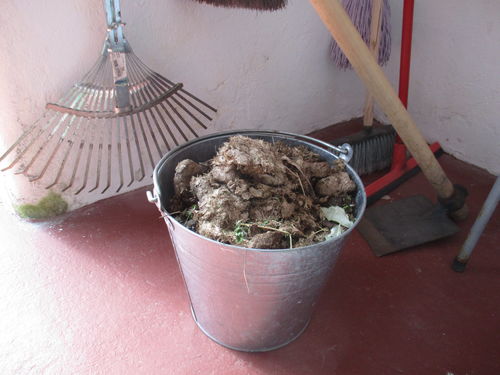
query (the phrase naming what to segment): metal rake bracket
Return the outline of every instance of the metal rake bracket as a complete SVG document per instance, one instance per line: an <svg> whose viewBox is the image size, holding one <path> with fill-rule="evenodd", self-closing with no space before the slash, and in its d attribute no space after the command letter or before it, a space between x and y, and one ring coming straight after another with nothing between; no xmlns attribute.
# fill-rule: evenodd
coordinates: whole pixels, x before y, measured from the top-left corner
<svg viewBox="0 0 500 375"><path fill-rule="evenodd" d="M77 83L56 103L47 103L45 114L18 138L16 142L0 157L2 172L17 167L15 174L24 174L30 181L47 180L46 188L63 191L72 190L76 195L85 190L105 192L113 186L118 193L125 185L130 186L136 181L142 181L166 151L197 136L196 128L207 129L205 122L212 120L211 115L217 110L185 90L182 83L175 83L150 69L134 54L123 33L119 0L105 0L108 33L101 56L81 81Z"/></svg>

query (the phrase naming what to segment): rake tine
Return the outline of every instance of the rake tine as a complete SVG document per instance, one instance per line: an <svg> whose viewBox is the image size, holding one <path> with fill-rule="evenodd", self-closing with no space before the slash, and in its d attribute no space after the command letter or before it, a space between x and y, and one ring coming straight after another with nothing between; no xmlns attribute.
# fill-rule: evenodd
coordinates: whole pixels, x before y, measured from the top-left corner
<svg viewBox="0 0 500 375"><path fill-rule="evenodd" d="M82 80L74 85L68 92L65 96L58 101L61 105L65 106L67 105L71 107L75 105L78 101L79 103L80 95L85 94L89 91L91 91L91 97L93 91L97 90L94 83L90 83L84 82L91 74L102 75L101 68L104 66L106 59L102 57L96 62L91 70L86 74Z"/></svg>
<svg viewBox="0 0 500 375"><path fill-rule="evenodd" d="M167 130L171 138L174 142L177 147L179 144L176 138L169 127L167 122L161 112L158 108L158 106L153 106L154 110ZM146 85L144 92L145 92L149 100L153 100L153 97L156 97L160 95L160 92L152 85ZM163 141L167 148L167 151L171 149L170 145L167 140L153 112L151 114L159 131ZM131 66L134 71L139 69L136 64L135 60L131 60ZM166 114L171 118L163 103L159 103L159 107L161 107ZM187 142L187 138L177 125L172 118L172 121ZM145 78L143 79L149 80L149 78Z"/></svg>
<svg viewBox="0 0 500 375"><path fill-rule="evenodd" d="M202 104L214 112L217 112L217 110L200 99L196 97L184 89L180 89L179 91L174 94L174 96L177 96L194 109L206 118L211 121L213 118L208 115L208 114L198 107L192 102L184 97L181 92L188 96L192 99ZM164 82L165 78L159 74L155 72L153 72L152 76L155 82L163 89L170 87Z"/></svg>
<svg viewBox="0 0 500 375"><path fill-rule="evenodd" d="M217 109L211 106L207 103L199 98L195 96L186 90L184 89L180 89L179 91L185 94L197 102L205 106L214 112L217 112Z"/></svg>
<svg viewBox="0 0 500 375"><path fill-rule="evenodd" d="M24 155L32 146L39 138L45 131L55 126L58 127L61 121L60 113L54 112L52 115L39 130L38 132L23 149L9 165L0 171L5 171L12 168ZM45 116L39 120L12 145L2 157L0 161L5 157L28 135L37 127L38 122L45 118ZM69 101L75 102L77 93L74 90L64 96L65 103ZM57 125L53 125L54 120L58 120Z"/></svg>
<svg viewBox="0 0 500 375"><path fill-rule="evenodd" d="M88 174L92 155L92 152L94 147L94 143L91 141L88 146L89 146L88 149L86 165L84 175L84 180L82 185L75 193L75 195L77 195L86 187L88 178ZM91 136L91 140L94 138L92 134Z"/></svg>
<svg viewBox="0 0 500 375"><path fill-rule="evenodd" d="M80 143L80 144L77 157L74 165L73 170L69 184L63 189L61 190L64 192L71 188L74 182L76 174L80 160L83 149L85 144L85 140L83 138Z"/></svg>
<svg viewBox="0 0 500 375"><path fill-rule="evenodd" d="M101 164L102 155L103 147L102 140L102 136L99 136L99 143L97 146L97 162L96 173L95 184L93 188L88 191L89 193L95 191L98 187L100 182Z"/></svg>
<svg viewBox="0 0 500 375"><path fill-rule="evenodd" d="M198 135L192 128L186 120L184 119L170 102L170 100L166 100L167 103L170 108L184 124L191 132L196 138Z"/></svg>
<svg viewBox="0 0 500 375"><path fill-rule="evenodd" d="M164 77L153 71L144 64L138 58L134 56L135 61L144 71L148 72L153 79L157 82L161 82L165 88L171 87L174 83ZM194 131L185 120L179 113L171 104L168 99L167 101L168 105L177 116L188 128L196 137L198 135ZM204 128L207 129L201 122L178 101L172 98L176 103L178 105L184 110ZM211 109L217 111L212 107L195 97L191 94L185 90L181 90L187 95L197 101ZM184 133L181 131L176 122L167 110L163 108L176 127L184 137L186 141L188 140ZM191 106L204 115L207 116L205 113L195 106ZM185 98L181 97L187 102L188 102Z"/></svg>
<svg viewBox="0 0 500 375"><path fill-rule="evenodd" d="M175 136L168 125L168 124L158 107L154 108L168 132L171 138L174 142L176 146L180 145ZM159 106L168 117L182 136L186 142L188 139L175 120L170 114L166 107L165 107L164 103L160 103ZM166 141L167 149L170 150L170 146Z"/></svg>
<svg viewBox="0 0 500 375"><path fill-rule="evenodd" d="M50 189L58 183L67 160L69 156L69 154L75 143L73 139L76 138L76 135L79 130L83 120L82 118L78 118L77 123L77 124L73 133L68 140L68 147L62 161L57 173L56 177L53 182L45 187L46 189Z"/></svg>
<svg viewBox="0 0 500 375"><path fill-rule="evenodd" d="M102 194L108 190L111 185L111 166L112 152L111 135L112 137L111 131L111 127L109 128L108 141L109 141L107 147L107 183L105 187L101 192L101 194Z"/></svg>
<svg viewBox="0 0 500 375"><path fill-rule="evenodd" d="M198 112L208 120L210 121L214 119L205 112L195 105L190 101L183 96L180 92L182 92L189 96L193 99L198 101L205 105L210 109L215 112L217 112L217 110L204 102L198 99L186 91L182 89L180 89L175 95L182 99L183 101L194 109Z"/></svg>
<svg viewBox="0 0 500 375"><path fill-rule="evenodd" d="M159 103L159 105L154 107L154 109L156 113L161 120L161 122L165 127L171 138L176 146L180 145L179 144L175 136L168 125L168 124L158 107L159 107L164 111L174 124L180 133L186 141L188 140L184 133L182 131L178 126L174 119L171 117L163 103ZM167 146L167 150L170 150L171 148L165 137L161 131L160 130L160 134L161 134L165 144ZM153 116L158 127L159 125L157 122L156 118L153 114ZM151 87L148 89L152 91L152 88Z"/></svg>
<svg viewBox="0 0 500 375"><path fill-rule="evenodd" d="M135 54L131 54L131 59L133 59L139 70L144 73L145 76L152 76L157 73L150 68L141 61ZM161 76L159 77L162 77L165 82L165 85L171 87L175 85L175 83Z"/></svg>
<svg viewBox="0 0 500 375"><path fill-rule="evenodd" d="M59 120L46 139L39 148L28 164L20 170L15 172L15 174L26 174L36 160L47 144L51 141L52 137L56 134L60 127L66 120L69 116L65 113ZM82 100L87 99L87 96L83 96L83 93L77 93L75 89L71 96L72 102L70 105L78 108L82 102ZM66 125L66 128L62 133L61 137L64 137L71 124L73 117L70 117L68 125ZM33 145L31 142L29 146ZM57 150L55 150L54 153L55 154ZM57 144L60 145L60 142ZM55 147L58 148L58 146Z"/></svg>
<svg viewBox="0 0 500 375"><path fill-rule="evenodd" d="M29 177L29 182L32 182L38 180L42 178L55 155L64 141L69 130L70 130L72 122L74 121L74 118L71 118L68 124L59 138L56 144L44 166L42 170L37 176L30 178Z"/></svg>
<svg viewBox="0 0 500 375"><path fill-rule="evenodd" d="M101 195L108 190L111 185L111 170L112 148L112 127L104 121L100 124L102 128L101 135L101 139L103 146L107 142L107 151L106 155L107 159L107 174L106 185L101 192ZM115 93L114 90L105 90L104 101L100 102L101 106L100 106L99 110L106 109L111 105L113 105L113 101ZM108 131L106 136L105 128L103 127L107 127Z"/></svg>
<svg viewBox="0 0 500 375"><path fill-rule="evenodd" d="M139 126L146 148L152 167L154 168L155 163L154 162L150 148L149 144L144 128L140 114L136 114L136 116L138 120Z"/></svg>
<svg viewBox="0 0 500 375"><path fill-rule="evenodd" d="M108 89L101 86L96 83L99 82L103 82L106 78L106 72L107 74L106 66L109 65L109 61L107 59L103 59L102 63L99 70L95 75L93 80L89 81L88 84L96 95L94 95L95 100L91 102L88 109L91 111L101 111L106 110L106 104L109 96ZM102 99L104 94L104 101Z"/></svg>
<svg viewBox="0 0 500 375"><path fill-rule="evenodd" d="M171 99L181 108L194 120L204 129L207 129L207 127L196 117L185 107L177 100L173 97Z"/></svg>
<svg viewBox="0 0 500 375"><path fill-rule="evenodd" d="M102 136L100 136L100 139L98 147L97 166L96 183L94 187L90 190L89 189L89 193L95 191L98 187L100 182L101 164L102 155L103 149Z"/></svg>
<svg viewBox="0 0 500 375"><path fill-rule="evenodd" d="M66 127L59 138L58 141L46 163L39 175L35 177L29 179L30 182L35 181L41 179L46 172L54 157L63 143L71 127L76 127L76 123L74 126L73 124L77 118L73 116L71 116ZM93 100L94 93L92 92L89 93L88 90L84 90L84 92L79 97L74 106L77 108L81 108ZM75 134L78 128L73 131L73 134ZM77 121L78 127L80 122L81 121Z"/></svg>
<svg viewBox="0 0 500 375"><path fill-rule="evenodd" d="M175 83L164 77L151 69L141 61L138 57L134 55L134 57L137 61L137 63L143 70L147 72L158 80L164 83L168 87L172 87ZM217 112L217 109L216 109L205 102L184 89L180 89L179 91L185 94L197 102L208 108L214 112ZM197 110L210 120L212 119L198 108ZM190 102L186 99L183 99L187 102ZM194 109L196 107L193 105ZM179 95L181 94L176 94Z"/></svg>
<svg viewBox="0 0 500 375"><path fill-rule="evenodd" d="M121 132L120 128L121 128L120 124L121 120L117 119L116 120L117 130L116 135L117 133L117 155L119 167L120 184L115 192L119 192L122 188L124 184L123 159L122 161L121 137Z"/></svg>
<svg viewBox="0 0 500 375"><path fill-rule="evenodd" d="M83 84L84 85L92 85L96 82L91 80L90 79L91 76L96 76L100 73L102 68L105 64L107 60L105 56L101 55L100 57L94 64L91 68L84 76L77 85ZM91 84L88 83L90 80Z"/></svg>
<svg viewBox="0 0 500 375"><path fill-rule="evenodd" d="M59 128L65 121L68 116L67 115L63 115L59 120L48 136L31 159L28 164L24 166L21 170L14 172L16 174L26 174L27 172L31 167L45 147L47 145Z"/></svg>
<svg viewBox="0 0 500 375"><path fill-rule="evenodd" d="M171 121L182 136L186 142L188 139L175 120L170 114L163 102L158 104L160 108L161 108ZM158 106L154 107L157 114L161 119L171 138L174 142L177 147L179 144L175 136L172 132L167 122L161 112L158 108ZM154 95L158 95L157 87L149 86L149 91ZM166 140L164 139L168 150L170 150L170 146Z"/></svg>
<svg viewBox="0 0 500 375"><path fill-rule="evenodd" d="M155 111L157 116L161 119L161 121L165 126L171 138L174 140L175 144L177 144L177 141L175 137L166 123L157 106L155 106L151 110L147 111L149 112L158 131L167 150L171 149L170 145L166 138L159 122L155 115ZM160 157L163 156L161 151L159 150ZM154 108L154 113L153 111Z"/></svg>
<svg viewBox="0 0 500 375"><path fill-rule="evenodd" d="M180 145L179 144L175 136L172 132L167 122L158 107L155 107L154 109L158 117L160 118L161 122L166 129L170 136L176 146ZM166 146L167 150L170 150L171 148L170 144L167 142L165 137L164 137L162 131L161 133ZM154 115L153 117L159 128L160 126L160 121L159 123ZM166 113L166 110L163 104L163 102L160 106Z"/></svg>
<svg viewBox="0 0 500 375"><path fill-rule="evenodd" d="M138 122L140 131L149 157L149 159L153 168L155 163L154 162L150 148L150 147L144 128L144 127L141 114L136 112L135 116ZM140 104L138 101L136 95L132 96L132 102L134 106L139 106Z"/></svg>
<svg viewBox="0 0 500 375"><path fill-rule="evenodd" d="M170 113L166 107L165 108L164 102L160 102L162 103L159 103L159 107L163 110L170 120L174 125L179 132L181 134L185 141L189 140ZM170 135L176 146L180 145L179 144L176 138L172 132L171 130L158 108L155 108L158 114ZM158 95L158 89L154 86L150 86L150 90L152 91L154 95Z"/></svg>
<svg viewBox="0 0 500 375"><path fill-rule="evenodd" d="M31 134L41 120L45 118L45 116L36 121L29 129L22 133L22 135L17 139L15 143L10 146L0 157L0 162L2 162L7 156L13 150L30 134ZM11 168L13 166L10 166L10 167L2 169L2 171L4 171ZM36 136L35 139L37 138Z"/></svg>
<svg viewBox="0 0 500 375"><path fill-rule="evenodd" d="M169 87L173 86L174 83L158 73L152 70L146 66L141 62L141 63L151 75L155 78L157 82L163 83L164 86ZM201 104L214 112L217 112L217 109L211 106L185 89L180 89L179 92L181 92L197 102ZM180 94L176 94L183 98L183 100L187 102L196 109L202 114L210 120L212 119L205 113L191 102L185 98Z"/></svg>
<svg viewBox="0 0 500 375"><path fill-rule="evenodd" d="M74 143L74 140L82 122L82 118L78 118L78 124L74 132L68 141L69 146L67 149L60 166L57 173L56 177L53 182L49 185L44 188L49 189L50 189L58 183L60 178L66 162L69 156L70 152L73 147Z"/></svg>
<svg viewBox="0 0 500 375"><path fill-rule="evenodd" d="M143 113L143 117L146 119L147 127L148 127L150 136L154 143L159 156L161 157L162 155L162 153L157 140L156 139L148 114L149 116L152 112L149 110L148 110ZM156 124L157 129L159 129L157 125ZM153 170L154 168L154 162L153 164Z"/></svg>
<svg viewBox="0 0 500 375"><path fill-rule="evenodd" d="M134 118L132 115L130 118L132 129L132 131L138 155L139 162L141 169L141 177L136 181L142 181L142 180L145 176L144 164L143 161L141 149L140 147L136 129L135 125ZM133 179L135 179L135 175L133 175Z"/></svg>
<svg viewBox="0 0 500 375"><path fill-rule="evenodd" d="M23 149L10 164L2 169L1 170L1 171L5 171L12 168L16 164L38 139L39 137L53 121L57 118L58 118L59 114L53 114L49 121L48 121L42 129L40 129L37 135L31 139L27 146L26 145ZM10 147L4 155L2 155L2 158L6 157L20 142L23 139L19 138L14 145ZM23 134L22 138L25 138L25 135Z"/></svg>
<svg viewBox="0 0 500 375"><path fill-rule="evenodd" d="M157 129L160 134L168 152L171 148L165 137L161 128L160 123L156 117L153 111L151 109L150 114L154 122ZM157 114L160 118L162 122L165 126L171 137L177 145L177 142L168 125L166 125L165 121L158 108L154 107L154 109ZM162 157L163 153L159 150L159 156Z"/></svg>
<svg viewBox="0 0 500 375"><path fill-rule="evenodd" d="M131 179L127 186L128 187L132 184L134 180L133 163L131 150L129 134L128 125L126 119L126 117L123 117L123 125L125 132L125 138L127 153L129 166L130 178Z"/></svg>
<svg viewBox="0 0 500 375"><path fill-rule="evenodd" d="M173 123L175 127L182 136L185 141L189 140L184 133L180 128L175 120L171 115L168 110L165 106L163 102L159 106L167 116L169 120ZM161 112L159 108L156 108L156 110L171 138L174 142L175 146L178 146L179 144L170 127Z"/></svg>
<svg viewBox="0 0 500 375"><path fill-rule="evenodd" d="M179 126L174 118L164 104L165 103L161 103L160 106L166 114L171 122L173 123L175 127L182 136L185 141L187 142L189 139L185 134L181 128ZM179 144L176 139L171 132L168 126L167 127L167 128L172 137L174 141L176 146L180 145Z"/></svg>
<svg viewBox="0 0 500 375"><path fill-rule="evenodd" d="M183 89L178 90L173 96L177 96L203 116L209 120L213 120L210 116L183 96L180 92L182 92L198 102L204 105L208 108L217 113L217 110L201 100L195 97L195 96ZM159 91L170 88L173 83L154 71L152 71L150 76L153 82L159 86ZM167 80L170 83L166 83Z"/></svg>
<svg viewBox="0 0 500 375"><path fill-rule="evenodd" d="M156 125L156 127L165 143L166 140L161 129L160 129L152 111L148 110L143 113L143 115L146 120L147 126L148 126L151 137L153 140L156 148L160 157L162 156L162 153L156 138L153 130L151 124L149 117L151 116ZM148 93L147 98L145 92L149 85L145 85L143 89L137 89L137 93L142 99L144 103L148 103L148 97L151 101L151 98ZM137 73L134 66L131 66L132 77L133 75L134 77ZM141 78L139 74L139 76L139 81ZM154 164L153 167L154 169Z"/></svg>
<svg viewBox="0 0 500 375"><path fill-rule="evenodd" d="M101 110L105 107L109 97L109 93L107 89L103 89L95 84L99 79L101 82L106 74L105 68L107 60L105 59L101 63L99 72L95 75L94 80L89 82L90 87L99 87L93 90L94 95L88 106L88 109L97 111ZM97 156L96 180L95 185L89 192L95 191L98 188L100 181L101 163L103 147L102 138L102 130L100 125L99 127L99 140ZM90 164L90 159L92 155L94 147L94 142L92 142L89 150L84 180L85 180L81 189L76 192L77 195L86 187L88 175L88 171ZM87 129L92 125L94 125L94 129L97 120L87 119ZM93 134L92 137L95 141L97 138L97 134Z"/></svg>
<svg viewBox="0 0 500 375"><path fill-rule="evenodd" d="M68 185L62 190L63 192L67 190L72 187L75 180L76 175L82 154L85 145L87 134L89 131L89 126L87 126L84 132L80 145L74 166L70 181ZM96 90L95 93L94 100L91 100L91 107L98 101L102 103L101 99L103 94L103 90ZM99 71L100 75L105 74ZM89 150L89 156L91 153ZM105 100L106 102L106 97Z"/></svg>

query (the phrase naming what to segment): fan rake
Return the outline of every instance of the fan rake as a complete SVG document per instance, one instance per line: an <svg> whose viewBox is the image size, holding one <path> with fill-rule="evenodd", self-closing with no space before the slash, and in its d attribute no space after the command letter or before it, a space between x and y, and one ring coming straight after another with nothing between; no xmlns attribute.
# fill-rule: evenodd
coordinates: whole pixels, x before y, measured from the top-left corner
<svg viewBox="0 0 500 375"><path fill-rule="evenodd" d="M184 89L182 83L175 83L150 69L134 54L123 33L119 0L105 0L108 31L101 56L81 81L77 83L56 103L48 103L43 117L30 126L0 158L3 171L18 167L14 173L24 175L31 181L45 181L46 189L70 190L77 194L83 191L104 193L113 186L118 193L125 185L130 186L136 181L142 181L166 151L198 135L195 129L199 128L206 129L205 122L212 120L211 115L217 110Z"/></svg>

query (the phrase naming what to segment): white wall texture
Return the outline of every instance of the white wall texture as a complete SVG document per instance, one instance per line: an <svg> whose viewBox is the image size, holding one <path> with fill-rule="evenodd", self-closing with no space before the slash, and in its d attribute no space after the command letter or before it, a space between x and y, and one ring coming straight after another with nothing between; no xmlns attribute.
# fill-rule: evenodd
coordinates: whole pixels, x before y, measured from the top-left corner
<svg viewBox="0 0 500 375"><path fill-rule="evenodd" d="M258 13L254 11L216 8L187 0L122 0L122 14L126 24L125 33L136 54L153 69L174 81L183 82L188 90L218 108L219 112L209 131L250 128L275 129L304 133L359 115L363 99L363 87L353 72L339 72L328 60L329 35L312 8L307 1L291 1L287 10L270 13ZM106 32L102 0L56 0L36 1L20 0L0 2L0 108L1 146L2 151L20 135L22 130L42 116L46 101L54 101L82 77L99 55ZM8 174L5 179L15 203L35 201L47 192L42 186ZM112 195L111 190L107 195L93 194L74 196L65 193L64 198L75 208ZM130 189L151 183L149 179L141 184L133 184Z"/></svg>
<svg viewBox="0 0 500 375"><path fill-rule="evenodd" d="M184 83L187 89L220 110L209 131L251 128L276 129L304 133L360 115L364 99L363 85L352 71L340 72L328 59L329 35L307 0L291 0L287 10L269 13L209 7L190 0L122 0L122 14L126 24L125 33L135 52L148 66L174 81ZM427 140L441 142L445 150L462 159L499 174L500 106L499 42L500 38L500 3L495 0L480 0L471 2L416 0L409 109ZM104 14L101 0L49 0L41 1L0 1L0 151L4 150L31 124L43 115L45 102L56 100L89 69L100 53L105 32ZM7 174L3 179L15 203L35 201L47 192L41 185ZM393 26L393 56L386 70L392 82L397 83L402 1L392 0ZM109 196L96 193L76 196L67 193L64 198L75 208ZM149 184L149 180L128 188L133 189Z"/></svg>
<svg viewBox="0 0 500 375"><path fill-rule="evenodd" d="M500 2L495 0L457 1L449 0L415 0L413 41L408 110L428 141L439 141L445 151L460 159L483 168L496 175L500 175ZM397 88L401 37L401 18L403 1L391 0L393 35L393 45L391 61L386 69L391 80Z"/></svg>

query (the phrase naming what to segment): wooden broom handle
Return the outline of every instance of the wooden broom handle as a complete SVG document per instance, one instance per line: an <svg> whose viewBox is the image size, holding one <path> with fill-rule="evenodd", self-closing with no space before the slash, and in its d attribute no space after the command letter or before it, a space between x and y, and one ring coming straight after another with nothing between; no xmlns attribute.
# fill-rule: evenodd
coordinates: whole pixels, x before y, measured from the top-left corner
<svg viewBox="0 0 500 375"><path fill-rule="evenodd" d="M383 0L372 0L372 5L370 27L370 33L369 44L370 50L376 61L378 62L379 50L381 31L381 25ZM374 104L373 97L369 91L366 94L363 119L363 126L373 126L374 110Z"/></svg>
<svg viewBox="0 0 500 375"><path fill-rule="evenodd" d="M407 111L401 102L392 86L386 77L344 9L338 0L309 0L339 46L350 62L356 72L365 84L376 101L387 116L426 177L442 199L451 197L455 189L446 175Z"/></svg>

